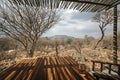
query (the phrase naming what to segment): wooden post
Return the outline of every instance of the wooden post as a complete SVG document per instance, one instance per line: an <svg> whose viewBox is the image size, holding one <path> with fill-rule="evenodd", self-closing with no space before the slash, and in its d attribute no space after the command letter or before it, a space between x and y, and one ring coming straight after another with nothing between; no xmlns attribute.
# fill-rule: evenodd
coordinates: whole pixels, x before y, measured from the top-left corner
<svg viewBox="0 0 120 80"><path fill-rule="evenodd" d="M93 65L92 69L94 72L95 68L95 62L93 60Z"/></svg>
<svg viewBox="0 0 120 80"><path fill-rule="evenodd" d="M117 4L114 8L114 22L113 35L113 62L116 63L117 63Z"/></svg>
<svg viewBox="0 0 120 80"><path fill-rule="evenodd" d="M120 77L120 66L118 66L118 74Z"/></svg>
<svg viewBox="0 0 120 80"><path fill-rule="evenodd" d="M111 64L109 64L109 74L111 74Z"/></svg>
<svg viewBox="0 0 120 80"><path fill-rule="evenodd" d="M102 72L103 70L103 63L100 63L101 65L100 71Z"/></svg>

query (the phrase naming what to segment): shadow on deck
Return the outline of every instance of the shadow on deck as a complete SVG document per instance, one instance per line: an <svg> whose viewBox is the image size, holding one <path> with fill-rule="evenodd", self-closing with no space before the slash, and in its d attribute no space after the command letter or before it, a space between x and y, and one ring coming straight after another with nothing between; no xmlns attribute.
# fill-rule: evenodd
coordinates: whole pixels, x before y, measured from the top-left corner
<svg viewBox="0 0 120 80"><path fill-rule="evenodd" d="M55 56L57 57L41 57L37 58L25 59L14 65L10 67L1 73L0 74L0 80L94 80L94 78L87 72L83 70L81 70L78 68L79 66L76 61L75 61L70 57L59 57Z"/></svg>

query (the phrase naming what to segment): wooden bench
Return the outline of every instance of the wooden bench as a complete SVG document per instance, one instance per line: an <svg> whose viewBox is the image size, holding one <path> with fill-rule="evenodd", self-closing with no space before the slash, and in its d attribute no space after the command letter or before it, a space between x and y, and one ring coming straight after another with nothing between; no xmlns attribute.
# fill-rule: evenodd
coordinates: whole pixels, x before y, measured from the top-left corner
<svg viewBox="0 0 120 80"><path fill-rule="evenodd" d="M98 80L101 78L107 80L120 80L120 64L109 63L107 62L95 61L91 61L93 62L93 66L92 71L93 69L93 74L96 78ZM100 65L100 67L99 71L96 71L95 69L95 65L98 64ZM116 70L112 69L112 66L115 66L117 69ZM108 73L107 73L102 70L106 70L104 69L108 70ZM116 74L111 74L114 72ZM105 66L106 65L108 66Z"/></svg>
<svg viewBox="0 0 120 80"><path fill-rule="evenodd" d="M101 78L107 80L120 80L120 78L117 76L112 75L102 72L94 72L93 74L96 78L96 80L99 80Z"/></svg>

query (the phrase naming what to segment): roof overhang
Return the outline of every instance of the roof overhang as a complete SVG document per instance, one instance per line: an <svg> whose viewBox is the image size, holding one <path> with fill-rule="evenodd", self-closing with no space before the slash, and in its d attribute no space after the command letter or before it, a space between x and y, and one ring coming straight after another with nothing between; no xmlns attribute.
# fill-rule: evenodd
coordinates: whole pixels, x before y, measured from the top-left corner
<svg viewBox="0 0 120 80"><path fill-rule="evenodd" d="M119 4L120 4L120 0L12 0L16 3L23 4L25 4L33 6L39 6L43 7L52 8L53 10L53 8L68 9L73 9L78 10L82 12L100 12L100 11L109 9Z"/></svg>

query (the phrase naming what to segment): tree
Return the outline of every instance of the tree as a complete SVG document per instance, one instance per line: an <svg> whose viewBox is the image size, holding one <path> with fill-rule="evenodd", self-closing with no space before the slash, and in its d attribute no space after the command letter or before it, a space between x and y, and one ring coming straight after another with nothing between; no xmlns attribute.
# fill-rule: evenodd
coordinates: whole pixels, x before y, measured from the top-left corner
<svg viewBox="0 0 120 80"><path fill-rule="evenodd" d="M111 34L110 36L105 36L103 40L102 41L102 45L100 46L104 49L107 49L112 50L112 46L113 48L112 43L113 43L112 40L109 39L113 39L112 38Z"/></svg>
<svg viewBox="0 0 120 80"><path fill-rule="evenodd" d="M13 43L13 40L10 39L5 37L1 37L3 38L0 38L0 51L6 51L12 49L14 49L16 45L16 44Z"/></svg>
<svg viewBox="0 0 120 80"><path fill-rule="evenodd" d="M67 38L69 39L66 39L66 43L69 44L71 44L73 40L71 38Z"/></svg>
<svg viewBox="0 0 120 80"><path fill-rule="evenodd" d="M58 56L59 52L58 51L59 43L56 39L55 41L55 46L56 56Z"/></svg>
<svg viewBox="0 0 120 80"><path fill-rule="evenodd" d="M113 11L111 10L107 10L109 11L104 11L96 14L93 18L94 21L98 23L99 23L99 28L101 32L102 36L101 34L101 37L96 44L94 48L95 49L96 49L98 45L103 39L105 35L105 32L107 25L112 24L112 23L114 19L113 15Z"/></svg>
<svg viewBox="0 0 120 80"><path fill-rule="evenodd" d="M84 37L84 44L88 45L86 46L90 45L91 41L95 40L94 39L94 37L86 35Z"/></svg>
<svg viewBox="0 0 120 80"><path fill-rule="evenodd" d="M22 44L29 55L30 56L32 57L34 53L36 46L38 40L40 36L48 30L53 26L59 21L59 15L57 14L57 10L48 9L38 6L31 6L25 3L21 4L18 4L17 0L15 1L16 3L12 2L15 0L9 0L7 1L3 1L3 4L0 4L0 28L1 32L2 32L6 33L4 34L18 41Z"/></svg>
<svg viewBox="0 0 120 80"><path fill-rule="evenodd" d="M72 42L72 46L77 52L77 53L81 55L81 49L83 45L83 41L81 40L75 40Z"/></svg>

